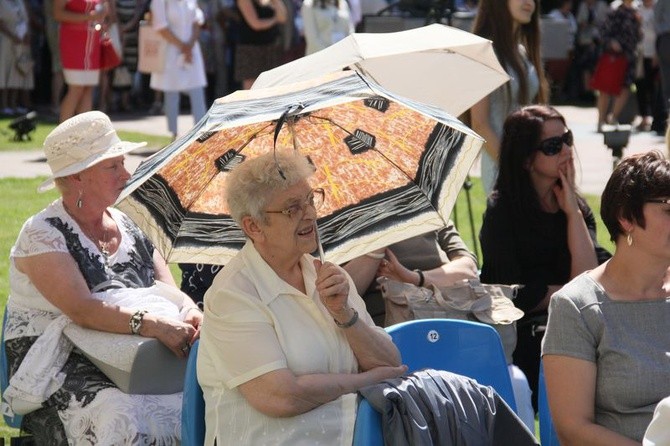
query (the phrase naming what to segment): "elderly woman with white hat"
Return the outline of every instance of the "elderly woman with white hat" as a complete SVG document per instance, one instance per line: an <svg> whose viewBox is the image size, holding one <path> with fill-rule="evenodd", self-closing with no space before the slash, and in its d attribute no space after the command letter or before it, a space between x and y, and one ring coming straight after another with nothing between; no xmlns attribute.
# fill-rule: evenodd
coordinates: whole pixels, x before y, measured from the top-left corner
<svg viewBox="0 0 670 446"><path fill-rule="evenodd" d="M4 333L11 387L3 394L12 409L23 414L23 428L34 435L37 444L178 444L180 439L181 393L164 395L136 395L124 393L77 349L66 349L60 367L56 367L46 381L43 374L21 368L22 364L50 353L38 348L46 332L53 331L54 321L67 317L79 326L104 332L139 335L157 339L179 357L186 357L191 343L198 337L202 314L188 297L180 303L181 319L172 319L132 307L110 304L95 298L94 293L110 288L136 289L150 287L158 280L174 286L174 281L165 262L145 236L127 216L112 207L130 176L123 163L125 154L146 144L121 141L106 114L95 111L78 115L60 124L45 140L44 151L53 176L40 186L40 192L56 185L62 196L26 221L10 254L10 295L7 306ZM12 387L27 389L12 394Z"/></svg>

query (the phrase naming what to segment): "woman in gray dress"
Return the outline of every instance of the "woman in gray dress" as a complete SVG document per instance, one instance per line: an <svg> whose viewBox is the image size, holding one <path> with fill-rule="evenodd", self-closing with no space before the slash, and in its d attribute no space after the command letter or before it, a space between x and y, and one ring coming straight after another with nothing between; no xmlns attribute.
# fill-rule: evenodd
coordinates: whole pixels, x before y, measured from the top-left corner
<svg viewBox="0 0 670 446"><path fill-rule="evenodd" d="M542 350L550 409L561 444L618 445L640 445L657 403L670 394L670 333L667 328L670 317L670 162L656 151L625 158L613 172L602 195L601 216L616 246L615 254L609 261L575 278L552 296Z"/></svg>

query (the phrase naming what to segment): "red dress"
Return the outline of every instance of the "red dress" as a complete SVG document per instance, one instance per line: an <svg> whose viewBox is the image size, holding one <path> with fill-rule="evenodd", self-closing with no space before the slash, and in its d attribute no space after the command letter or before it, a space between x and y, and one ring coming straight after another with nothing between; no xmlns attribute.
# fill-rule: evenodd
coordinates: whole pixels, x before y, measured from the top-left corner
<svg viewBox="0 0 670 446"><path fill-rule="evenodd" d="M86 22L60 22L60 47L62 63L68 84L90 84L85 81L87 77L91 82L97 77L100 68L101 38L101 31L95 29L96 22L92 21ZM68 0L66 4L66 10L82 14L89 14L95 9L96 5L101 4L103 0ZM98 85L96 80L94 85Z"/></svg>

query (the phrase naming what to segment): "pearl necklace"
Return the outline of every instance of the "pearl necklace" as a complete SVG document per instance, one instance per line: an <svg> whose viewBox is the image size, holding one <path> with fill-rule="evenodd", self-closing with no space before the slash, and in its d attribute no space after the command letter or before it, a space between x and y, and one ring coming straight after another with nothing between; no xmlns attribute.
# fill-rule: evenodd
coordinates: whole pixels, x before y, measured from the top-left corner
<svg viewBox="0 0 670 446"><path fill-rule="evenodd" d="M108 248L109 244L108 237L108 233L107 229L104 229L103 236L103 240L98 240L97 242L101 253L103 258L103 262L106 267L109 267L109 260L110 252Z"/></svg>

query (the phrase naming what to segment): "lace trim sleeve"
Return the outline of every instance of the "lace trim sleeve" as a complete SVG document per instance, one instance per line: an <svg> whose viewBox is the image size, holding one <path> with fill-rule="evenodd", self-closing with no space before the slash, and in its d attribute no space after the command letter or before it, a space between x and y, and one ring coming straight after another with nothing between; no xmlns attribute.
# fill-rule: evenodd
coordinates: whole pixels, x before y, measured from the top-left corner
<svg viewBox="0 0 670 446"><path fill-rule="evenodd" d="M62 233L56 229L43 219L36 216L28 220L24 225L19 235L16 243L12 249L11 256L16 257L27 257L40 254L52 252L62 252L67 253L68 251L65 240Z"/></svg>

